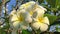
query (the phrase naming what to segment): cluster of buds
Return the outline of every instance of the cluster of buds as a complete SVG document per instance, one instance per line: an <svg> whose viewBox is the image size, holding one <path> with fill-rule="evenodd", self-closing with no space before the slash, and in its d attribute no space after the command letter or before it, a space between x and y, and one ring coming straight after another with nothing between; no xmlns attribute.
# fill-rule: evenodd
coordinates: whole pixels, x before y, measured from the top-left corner
<svg viewBox="0 0 60 34"><path fill-rule="evenodd" d="M31 2L28 2L24 4L21 5L17 11L15 10L12 11L10 15L10 26L14 28L12 29L16 29L14 31L19 28L22 30L22 29L26 29L25 30L29 28L27 27L31 26L31 28L35 29L33 30L38 30L38 29L43 32L44 31L46 31L48 29L49 21L47 16L44 16L45 11L48 11L46 9L35 2L33 1L29 1ZM32 25L29 25L30 24Z"/></svg>

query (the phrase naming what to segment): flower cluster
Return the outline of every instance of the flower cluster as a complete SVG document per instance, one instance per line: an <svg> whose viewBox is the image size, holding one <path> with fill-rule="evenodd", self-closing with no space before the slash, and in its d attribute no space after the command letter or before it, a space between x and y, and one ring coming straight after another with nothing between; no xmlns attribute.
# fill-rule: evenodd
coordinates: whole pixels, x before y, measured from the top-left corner
<svg viewBox="0 0 60 34"><path fill-rule="evenodd" d="M32 28L36 30L40 29L40 31L46 31L48 29L49 21L47 16L44 16L45 11L48 11L46 9L35 2L33 1L29 1L31 2L28 2L24 4L21 5L17 11L15 10L12 11L10 15L11 16L10 19L10 26L14 27L16 29L20 28L21 29L28 29L28 28L30 25L28 24L32 24L31 25Z"/></svg>

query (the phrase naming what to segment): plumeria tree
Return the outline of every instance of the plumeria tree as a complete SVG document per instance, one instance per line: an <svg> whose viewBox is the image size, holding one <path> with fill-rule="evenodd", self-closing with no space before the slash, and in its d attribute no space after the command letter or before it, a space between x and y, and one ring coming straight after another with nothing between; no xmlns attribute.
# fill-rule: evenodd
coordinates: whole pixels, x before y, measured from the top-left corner
<svg viewBox="0 0 60 34"><path fill-rule="evenodd" d="M12 10L9 9L7 8L8 5L7 5L10 1L12 1L12 0L2 0L0 1L0 34L50 34L51 33L51 34L55 34L56 32L60 32L60 28L59 27L60 25L59 25L60 23L59 23L60 22L60 2L59 2L60 0L14 0L14 3L16 1L15 5L16 4L16 6L11 5L13 7L11 8ZM11 11L9 12L9 10ZM54 27L52 28L52 27ZM9 6L10 7L10 6ZM53 28L54 28L54 29Z"/></svg>

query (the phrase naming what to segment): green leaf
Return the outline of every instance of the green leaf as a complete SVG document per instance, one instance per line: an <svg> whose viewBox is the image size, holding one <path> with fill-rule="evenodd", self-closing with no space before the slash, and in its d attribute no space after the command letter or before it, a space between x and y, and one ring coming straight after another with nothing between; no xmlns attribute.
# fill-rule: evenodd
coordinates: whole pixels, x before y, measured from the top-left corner
<svg viewBox="0 0 60 34"><path fill-rule="evenodd" d="M56 24L56 31L59 32L60 32L60 24Z"/></svg>
<svg viewBox="0 0 60 34"><path fill-rule="evenodd" d="M49 3L47 4L50 4L51 8L51 10L56 11L58 11L58 8L60 8L60 0L45 0Z"/></svg>
<svg viewBox="0 0 60 34"><path fill-rule="evenodd" d="M30 34L32 33L27 30L22 30L22 34Z"/></svg>
<svg viewBox="0 0 60 34"><path fill-rule="evenodd" d="M60 28L57 28L56 31L59 32L60 32Z"/></svg>
<svg viewBox="0 0 60 34"><path fill-rule="evenodd" d="M55 20L56 22L57 16L49 14L45 14L45 16L47 16L51 25L52 24L54 23Z"/></svg>
<svg viewBox="0 0 60 34"><path fill-rule="evenodd" d="M48 3L54 8L56 8L60 6L60 0L47 0Z"/></svg>
<svg viewBox="0 0 60 34"><path fill-rule="evenodd" d="M4 32L4 29L0 29L0 34L7 34L5 30Z"/></svg>

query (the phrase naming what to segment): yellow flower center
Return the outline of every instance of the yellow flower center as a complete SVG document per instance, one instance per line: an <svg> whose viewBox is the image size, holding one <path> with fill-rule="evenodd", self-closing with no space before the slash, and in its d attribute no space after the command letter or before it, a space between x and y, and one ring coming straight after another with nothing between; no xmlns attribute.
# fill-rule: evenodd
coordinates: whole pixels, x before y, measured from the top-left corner
<svg viewBox="0 0 60 34"><path fill-rule="evenodd" d="M21 22L24 21L24 17L21 15L18 17L17 15L18 20L16 20Z"/></svg>
<svg viewBox="0 0 60 34"><path fill-rule="evenodd" d="M20 15L20 17L19 21L23 21L24 19L22 15Z"/></svg>
<svg viewBox="0 0 60 34"><path fill-rule="evenodd" d="M43 23L43 18L42 17L38 17L38 22Z"/></svg>

